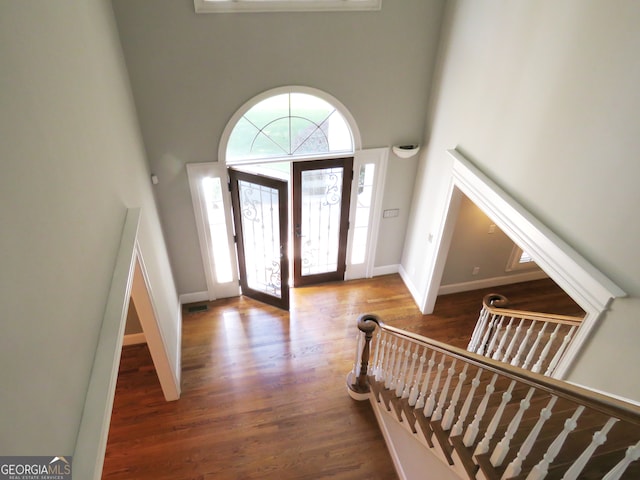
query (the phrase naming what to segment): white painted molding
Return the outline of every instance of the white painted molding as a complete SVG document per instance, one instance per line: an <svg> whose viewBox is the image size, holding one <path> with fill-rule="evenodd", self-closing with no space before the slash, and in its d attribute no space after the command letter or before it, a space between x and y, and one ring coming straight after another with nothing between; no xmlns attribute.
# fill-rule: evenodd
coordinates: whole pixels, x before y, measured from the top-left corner
<svg viewBox="0 0 640 480"><path fill-rule="evenodd" d="M220 176L219 165L211 163L186 164L187 175L189 183L193 207L196 226L206 282L208 290L207 295L207 300L211 300L215 299L215 279L213 276L214 269L213 256L211 253L211 243L207 227L206 214L206 209L204 203L204 197L201 191L202 179L208 176Z"/></svg>
<svg viewBox="0 0 640 480"><path fill-rule="evenodd" d="M222 184L222 193L227 233L227 247L229 251L230 262L233 266L237 266L237 260L235 244L233 238L233 230L231 210L231 200L230 193L226 187L227 179L227 173L225 165L217 162L187 164L186 166L200 248L207 289L207 298L203 299L209 301L221 298L239 295L239 286L237 272L237 268L232 268L232 277L231 281L221 284L217 282L214 272L215 262L213 254L213 243L208 225L204 194L202 190L202 180L207 177L219 178Z"/></svg>
<svg viewBox="0 0 640 480"><path fill-rule="evenodd" d="M379 157L376 167L378 171L374 173L376 176L376 181L371 211L368 246L368 259L366 273L367 278L376 276L374 264L378 247L380 235L380 230L382 214L382 207L388 164L389 148L377 149Z"/></svg>
<svg viewBox="0 0 640 480"><path fill-rule="evenodd" d="M529 212L470 162L457 150L447 151L454 159L452 172L456 186L494 221L515 243L532 256L535 262L553 278L583 307L594 308L601 311L605 310L613 298L626 296L625 292L592 265L583 257Z"/></svg>
<svg viewBox="0 0 640 480"><path fill-rule="evenodd" d="M209 301L210 300L209 296L209 292L205 291L196 292L180 294L179 299L179 303L182 305L192 303Z"/></svg>
<svg viewBox="0 0 640 480"><path fill-rule="evenodd" d="M321 1L313 0L302 1L280 0L274 0L266 2L263 0L258 1L254 0L230 0L226 1L194 0L194 6L196 14L219 13L266 12L315 12L338 11L374 11L381 10L382 0L325 0Z"/></svg>
<svg viewBox="0 0 640 480"><path fill-rule="evenodd" d="M404 268L402 264L401 266L400 264L398 272L405 285L408 289L411 295L415 299L420 298L422 292L418 288L413 282L412 278Z"/></svg>
<svg viewBox="0 0 640 480"><path fill-rule="evenodd" d="M454 200L464 194L472 201L508 236L519 246L529 253L538 266L564 290L586 313L582 323L575 336L553 374L554 378L564 378L587 339L589 334L614 298L627 296L625 292L598 270L478 169L457 150L449 150L448 154L452 157L451 183L442 224L434 235L435 247L433 257L429 259L430 270L425 291L418 298L422 298L421 309L424 314L431 313L440 286L441 270L446 260L457 215L452 215L450 206L455 208Z"/></svg>
<svg viewBox="0 0 640 480"><path fill-rule="evenodd" d="M78 478L99 480L101 478L121 353L124 329L125 327L135 267L135 245L141 213L139 209L128 209L125 220L119 248L97 346L73 457L74 476Z"/></svg>
<svg viewBox="0 0 640 480"><path fill-rule="evenodd" d="M400 265L398 264L394 264L392 265L388 265L384 266L374 267L373 272L373 276L379 276L392 274L399 273L400 271Z"/></svg>
<svg viewBox="0 0 640 480"><path fill-rule="evenodd" d="M568 383L578 387L586 389L605 396L611 397L624 402L640 407L640 401L635 400L624 397L619 395L604 391L585 385L578 383L565 380Z"/></svg>
<svg viewBox="0 0 640 480"><path fill-rule="evenodd" d="M568 294L587 312L581 325L554 372L553 376L557 378L565 377L573 361L578 355L591 332L614 298L625 297L626 293L535 217L470 162L456 149L448 152L453 158L453 175L456 185L480 208L519 246L529 253L535 262Z"/></svg>
<svg viewBox="0 0 640 480"><path fill-rule="evenodd" d="M530 272L483 279L446 285L441 285L438 290L438 295L443 295L463 292L486 288L495 287L517 283L548 278L548 275L542 271L533 271L535 272Z"/></svg>
<svg viewBox="0 0 640 480"><path fill-rule="evenodd" d="M123 340L123 346L126 346L142 344L146 344L146 338L143 332L139 332L141 333L137 333L124 335Z"/></svg>
<svg viewBox="0 0 640 480"><path fill-rule="evenodd" d="M345 275L345 280L374 277L374 264L379 235L380 223L382 212L382 199L384 191L389 151L388 147L357 150L354 155L354 184L351 195L350 204L350 225L356 225L356 209L358 193L357 184L357 179L361 166L369 164L374 164L374 179L367 235L365 261L361 264L353 265L349 263L352 257L354 229L349 229L347 245L347 263Z"/></svg>

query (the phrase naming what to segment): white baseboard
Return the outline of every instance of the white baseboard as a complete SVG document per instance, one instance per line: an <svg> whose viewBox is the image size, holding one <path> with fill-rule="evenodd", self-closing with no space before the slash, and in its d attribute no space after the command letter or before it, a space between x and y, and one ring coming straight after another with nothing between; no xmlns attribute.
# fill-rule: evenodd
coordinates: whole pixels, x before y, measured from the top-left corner
<svg viewBox="0 0 640 480"><path fill-rule="evenodd" d="M512 275L496 277L459 283L446 285L441 285L438 291L438 295L442 295L462 292L511 284L548 278L548 275L542 271L536 271L534 272L529 272Z"/></svg>
<svg viewBox="0 0 640 480"><path fill-rule="evenodd" d="M181 294L179 296L179 301L181 305L198 302L209 301L209 295L207 291L200 291L202 292L197 292Z"/></svg>
<svg viewBox="0 0 640 480"><path fill-rule="evenodd" d="M393 265L389 265L378 267L374 267L373 272L373 276L380 276L385 275L394 274L399 272L400 265L399 264L395 264Z"/></svg>
<svg viewBox="0 0 640 480"><path fill-rule="evenodd" d="M604 391L588 386L567 380L562 380L572 385L589 390L602 395L614 398L614 399L622 401L633 405L640 408L640 401L635 400L618 395Z"/></svg>
<svg viewBox="0 0 640 480"><path fill-rule="evenodd" d="M419 291L415 285L407 272L401 264L399 270L399 274L405 285L409 291L416 305L420 305L420 300L421 296Z"/></svg>
<svg viewBox="0 0 640 480"><path fill-rule="evenodd" d="M123 346L133 345L140 344L145 344L146 342L146 338L143 332L139 332L141 333L130 334L124 335L123 340Z"/></svg>

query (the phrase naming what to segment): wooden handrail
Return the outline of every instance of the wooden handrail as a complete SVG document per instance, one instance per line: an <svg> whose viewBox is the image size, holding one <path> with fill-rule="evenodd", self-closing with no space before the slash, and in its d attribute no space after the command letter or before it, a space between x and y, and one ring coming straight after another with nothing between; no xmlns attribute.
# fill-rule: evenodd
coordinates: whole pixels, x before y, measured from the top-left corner
<svg viewBox="0 0 640 480"><path fill-rule="evenodd" d="M633 404L580 387L517 367L512 366L506 363L493 360L484 356L388 325L372 314L363 314L358 319L358 327L365 326L370 322L374 322L383 330L428 346L433 349L476 366L528 385L585 406L605 414L640 426L640 407ZM369 326L367 330L371 331Z"/></svg>
<svg viewBox="0 0 640 480"><path fill-rule="evenodd" d="M583 319L580 317L529 311L518 310L502 308L510 303L507 298L499 294L492 293L487 295L483 298L483 307L492 314L501 315L507 317L514 317L522 319L548 322L558 324L574 325L579 326Z"/></svg>

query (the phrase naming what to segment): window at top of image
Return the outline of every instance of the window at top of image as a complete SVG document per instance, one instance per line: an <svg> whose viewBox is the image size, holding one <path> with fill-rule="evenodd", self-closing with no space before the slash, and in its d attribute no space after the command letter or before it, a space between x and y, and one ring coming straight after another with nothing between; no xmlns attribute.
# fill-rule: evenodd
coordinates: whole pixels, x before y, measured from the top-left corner
<svg viewBox="0 0 640 480"><path fill-rule="evenodd" d="M309 11L356 11L377 10L381 9L382 0L194 0L195 9L196 13L223 13L246 12L286 12Z"/></svg>
<svg viewBox="0 0 640 480"><path fill-rule="evenodd" d="M263 100L252 107L241 117L233 128L228 141L226 152L227 163L258 160L304 157L340 153L352 153L354 149L351 131L344 117L328 102L312 95L301 93L283 93Z"/></svg>

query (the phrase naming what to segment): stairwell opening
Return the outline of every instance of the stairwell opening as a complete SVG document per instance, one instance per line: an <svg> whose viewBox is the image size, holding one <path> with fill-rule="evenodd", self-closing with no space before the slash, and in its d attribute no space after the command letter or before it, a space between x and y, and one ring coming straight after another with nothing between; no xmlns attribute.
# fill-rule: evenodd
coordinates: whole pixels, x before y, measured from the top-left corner
<svg viewBox="0 0 640 480"><path fill-rule="evenodd" d="M592 330L602 318L610 303L614 298L627 296L625 292L616 285L495 183L478 169L457 150L449 150L452 161L445 207L439 229L434 234L434 255L427 261L428 281L423 296L418 303L423 314L428 314L433 312L449 250L453 236L462 198L466 196L488 216L514 243L527 252L546 274L568 294L586 313L583 321L574 339L553 374L554 378L565 378Z"/></svg>

